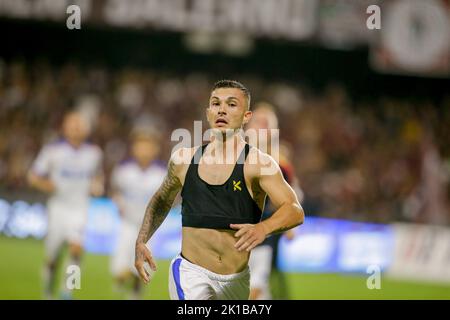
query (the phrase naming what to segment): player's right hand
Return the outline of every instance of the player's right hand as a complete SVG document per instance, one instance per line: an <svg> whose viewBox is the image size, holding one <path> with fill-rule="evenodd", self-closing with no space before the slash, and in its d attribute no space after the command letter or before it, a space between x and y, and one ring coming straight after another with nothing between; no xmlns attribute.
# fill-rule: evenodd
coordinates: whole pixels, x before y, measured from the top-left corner
<svg viewBox="0 0 450 320"><path fill-rule="evenodd" d="M29 184L33 187L43 192L50 194L54 193L56 189L56 187L54 183L51 179L47 178L41 177L31 172L30 172L27 177L28 181Z"/></svg>
<svg viewBox="0 0 450 320"><path fill-rule="evenodd" d="M45 179L43 182L43 189L45 193L51 194L55 192L56 191L56 187L52 180L48 179Z"/></svg>
<svg viewBox="0 0 450 320"><path fill-rule="evenodd" d="M149 283L150 279L150 274L145 268L145 264L146 262L155 273L156 269L156 265L154 261L150 251L144 243L137 243L135 249L135 267L137 270L144 283Z"/></svg>

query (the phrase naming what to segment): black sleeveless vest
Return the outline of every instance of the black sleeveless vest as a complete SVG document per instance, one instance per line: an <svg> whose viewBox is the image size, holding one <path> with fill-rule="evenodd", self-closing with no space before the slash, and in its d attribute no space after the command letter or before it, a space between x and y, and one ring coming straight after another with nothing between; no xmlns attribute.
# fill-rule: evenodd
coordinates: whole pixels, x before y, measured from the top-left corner
<svg viewBox="0 0 450 320"><path fill-rule="evenodd" d="M231 175L225 183L220 185L211 185L202 180L199 176L198 171L198 164L208 144L205 144L197 150L192 159L186 175L184 185L181 193L182 199L182 227L189 227L219 229L231 229L229 224L242 224L247 223L254 224L260 221L262 213L260 209L251 196L246 186L244 175L244 163L250 151L250 147L247 143L244 149L241 153Z"/></svg>

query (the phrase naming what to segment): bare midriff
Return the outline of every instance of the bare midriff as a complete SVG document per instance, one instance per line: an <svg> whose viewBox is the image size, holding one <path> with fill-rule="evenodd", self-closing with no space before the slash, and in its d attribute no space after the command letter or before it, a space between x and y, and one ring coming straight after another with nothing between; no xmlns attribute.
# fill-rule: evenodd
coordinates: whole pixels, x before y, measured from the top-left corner
<svg viewBox="0 0 450 320"><path fill-rule="evenodd" d="M182 232L182 253L183 257L192 263L207 269L217 274L226 275L238 273L246 269L249 258L249 253L245 251L238 251L234 246L238 239L234 235L236 230L221 230L202 228L183 227Z"/></svg>

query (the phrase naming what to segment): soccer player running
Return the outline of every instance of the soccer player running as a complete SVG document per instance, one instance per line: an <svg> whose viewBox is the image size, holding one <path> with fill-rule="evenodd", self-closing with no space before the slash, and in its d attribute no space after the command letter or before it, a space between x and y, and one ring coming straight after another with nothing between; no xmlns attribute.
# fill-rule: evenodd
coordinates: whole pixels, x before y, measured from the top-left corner
<svg viewBox="0 0 450 320"><path fill-rule="evenodd" d="M250 92L238 81L223 80L216 83L213 88L206 113L207 119L212 129L211 143L199 147L179 149L173 153L168 166L168 173L159 189L152 198L146 210L143 222L136 243L135 267L145 282L149 282L149 273L145 268L145 262L155 271L156 265L150 252L145 245L166 217L177 194L181 191L182 201L182 251L170 264L169 289L171 299L249 299L249 273L248 264L250 251L264 240L268 235L285 231L301 224L304 218L304 213L295 193L284 179L277 163L270 156L247 144L241 134L243 125L249 121L252 115L250 108ZM268 195L277 210L268 220L260 221L266 195Z"/></svg>
<svg viewBox="0 0 450 320"><path fill-rule="evenodd" d="M88 121L79 113L71 112L65 115L62 126L63 139L44 146L34 162L28 174L28 181L31 186L50 195L47 202L48 216L48 232L45 240L46 258L44 269L44 290L45 298L52 299L56 288L56 276L60 261L63 245L67 243L69 247L70 265L79 266L82 253L83 236L89 207L90 195L99 196L103 193L102 154L100 148L86 142L90 130ZM71 289L64 285L62 295L63 300L72 298Z"/></svg>
<svg viewBox="0 0 450 320"><path fill-rule="evenodd" d="M119 209L122 219L117 246L111 260L111 270L114 276L119 290L126 293L131 300L139 299L141 295L141 283L134 265L134 246L140 227L148 200L157 190L163 181L167 172L166 168L158 163L157 160L160 150L158 135L154 132L140 128L136 128L131 135L131 152L132 158L119 165L113 170L112 177L112 197Z"/></svg>

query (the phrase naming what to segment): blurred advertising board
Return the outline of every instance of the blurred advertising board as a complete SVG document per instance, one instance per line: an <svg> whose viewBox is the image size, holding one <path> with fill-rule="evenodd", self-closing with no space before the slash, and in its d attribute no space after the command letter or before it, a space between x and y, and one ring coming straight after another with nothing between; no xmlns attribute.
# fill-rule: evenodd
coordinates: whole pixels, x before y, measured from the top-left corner
<svg viewBox="0 0 450 320"><path fill-rule="evenodd" d="M379 265L382 269L390 265L393 248L393 235L391 226L320 218L308 217L303 225L295 229L296 237L291 241L282 238L278 248L280 253L278 262L281 268L286 271L327 272L365 272L368 265L374 264ZM108 198L92 199L86 230L85 245L86 251L97 254L111 254L114 250L120 225L120 216L114 203ZM47 223L47 219L44 206L38 203L30 204L23 201L17 201L11 204L4 200L0 200L0 232L8 236L21 238L30 237L41 239L45 236ZM154 256L160 259L170 259L181 251L181 209L178 205L172 209L164 222L155 234L150 243Z"/></svg>
<svg viewBox="0 0 450 320"><path fill-rule="evenodd" d="M377 266L389 276L397 278L450 282L450 229L445 227L396 223L388 225L313 217L306 217L304 224L294 229L295 237L291 240L282 237L278 247L279 251L277 263L281 270L288 272L353 273L367 273L369 266ZM22 200L11 202L0 199L0 234L10 237L43 239L47 230L47 218L45 206L40 203L28 203ZM92 200L86 229L85 246L86 251L96 254L109 255L114 251L120 226L121 219L116 205L109 198L98 198ZM154 256L159 259L171 259L181 251L181 209L179 205L171 209L166 219L151 239L150 244Z"/></svg>
<svg viewBox="0 0 450 320"><path fill-rule="evenodd" d="M88 215L88 223L86 227L85 240L84 244L86 251L98 254L110 254L114 250L117 240L117 235L119 231L120 223L120 216L118 208L110 199L103 198L92 199Z"/></svg>
<svg viewBox="0 0 450 320"><path fill-rule="evenodd" d="M449 228L438 226L403 224L393 224L393 228L396 235L396 239L394 249L394 259L392 264L388 271L388 275L393 277L407 279L443 282L450 283L450 232Z"/></svg>
<svg viewBox="0 0 450 320"><path fill-rule="evenodd" d="M30 203L20 200L11 202L0 198L0 234L10 237L19 238L28 238L43 239L47 232L47 227L48 223L47 218L46 207L41 203ZM103 254L108 255L112 253L115 247L120 226L121 218L117 207L111 199L107 198L93 198L91 202L89 210L84 243L86 251L96 254ZM180 206L173 208L164 222L155 234L150 243L153 249L153 253L157 258L164 259L172 258L181 251L181 227Z"/></svg>
<svg viewBox="0 0 450 320"><path fill-rule="evenodd" d="M0 198L0 233L10 237L23 238L33 237L37 239L41 239L47 234L47 218L46 209L43 204L39 203L30 204L21 200L10 202Z"/></svg>
<svg viewBox="0 0 450 320"><path fill-rule="evenodd" d="M390 225L373 224L321 218L307 217L303 226L295 229L296 235L292 240L282 239L279 248L280 252L277 263L283 271L292 272L360 272L365 273L369 266L376 265L382 270L386 269L391 263L393 256L394 233Z"/></svg>

